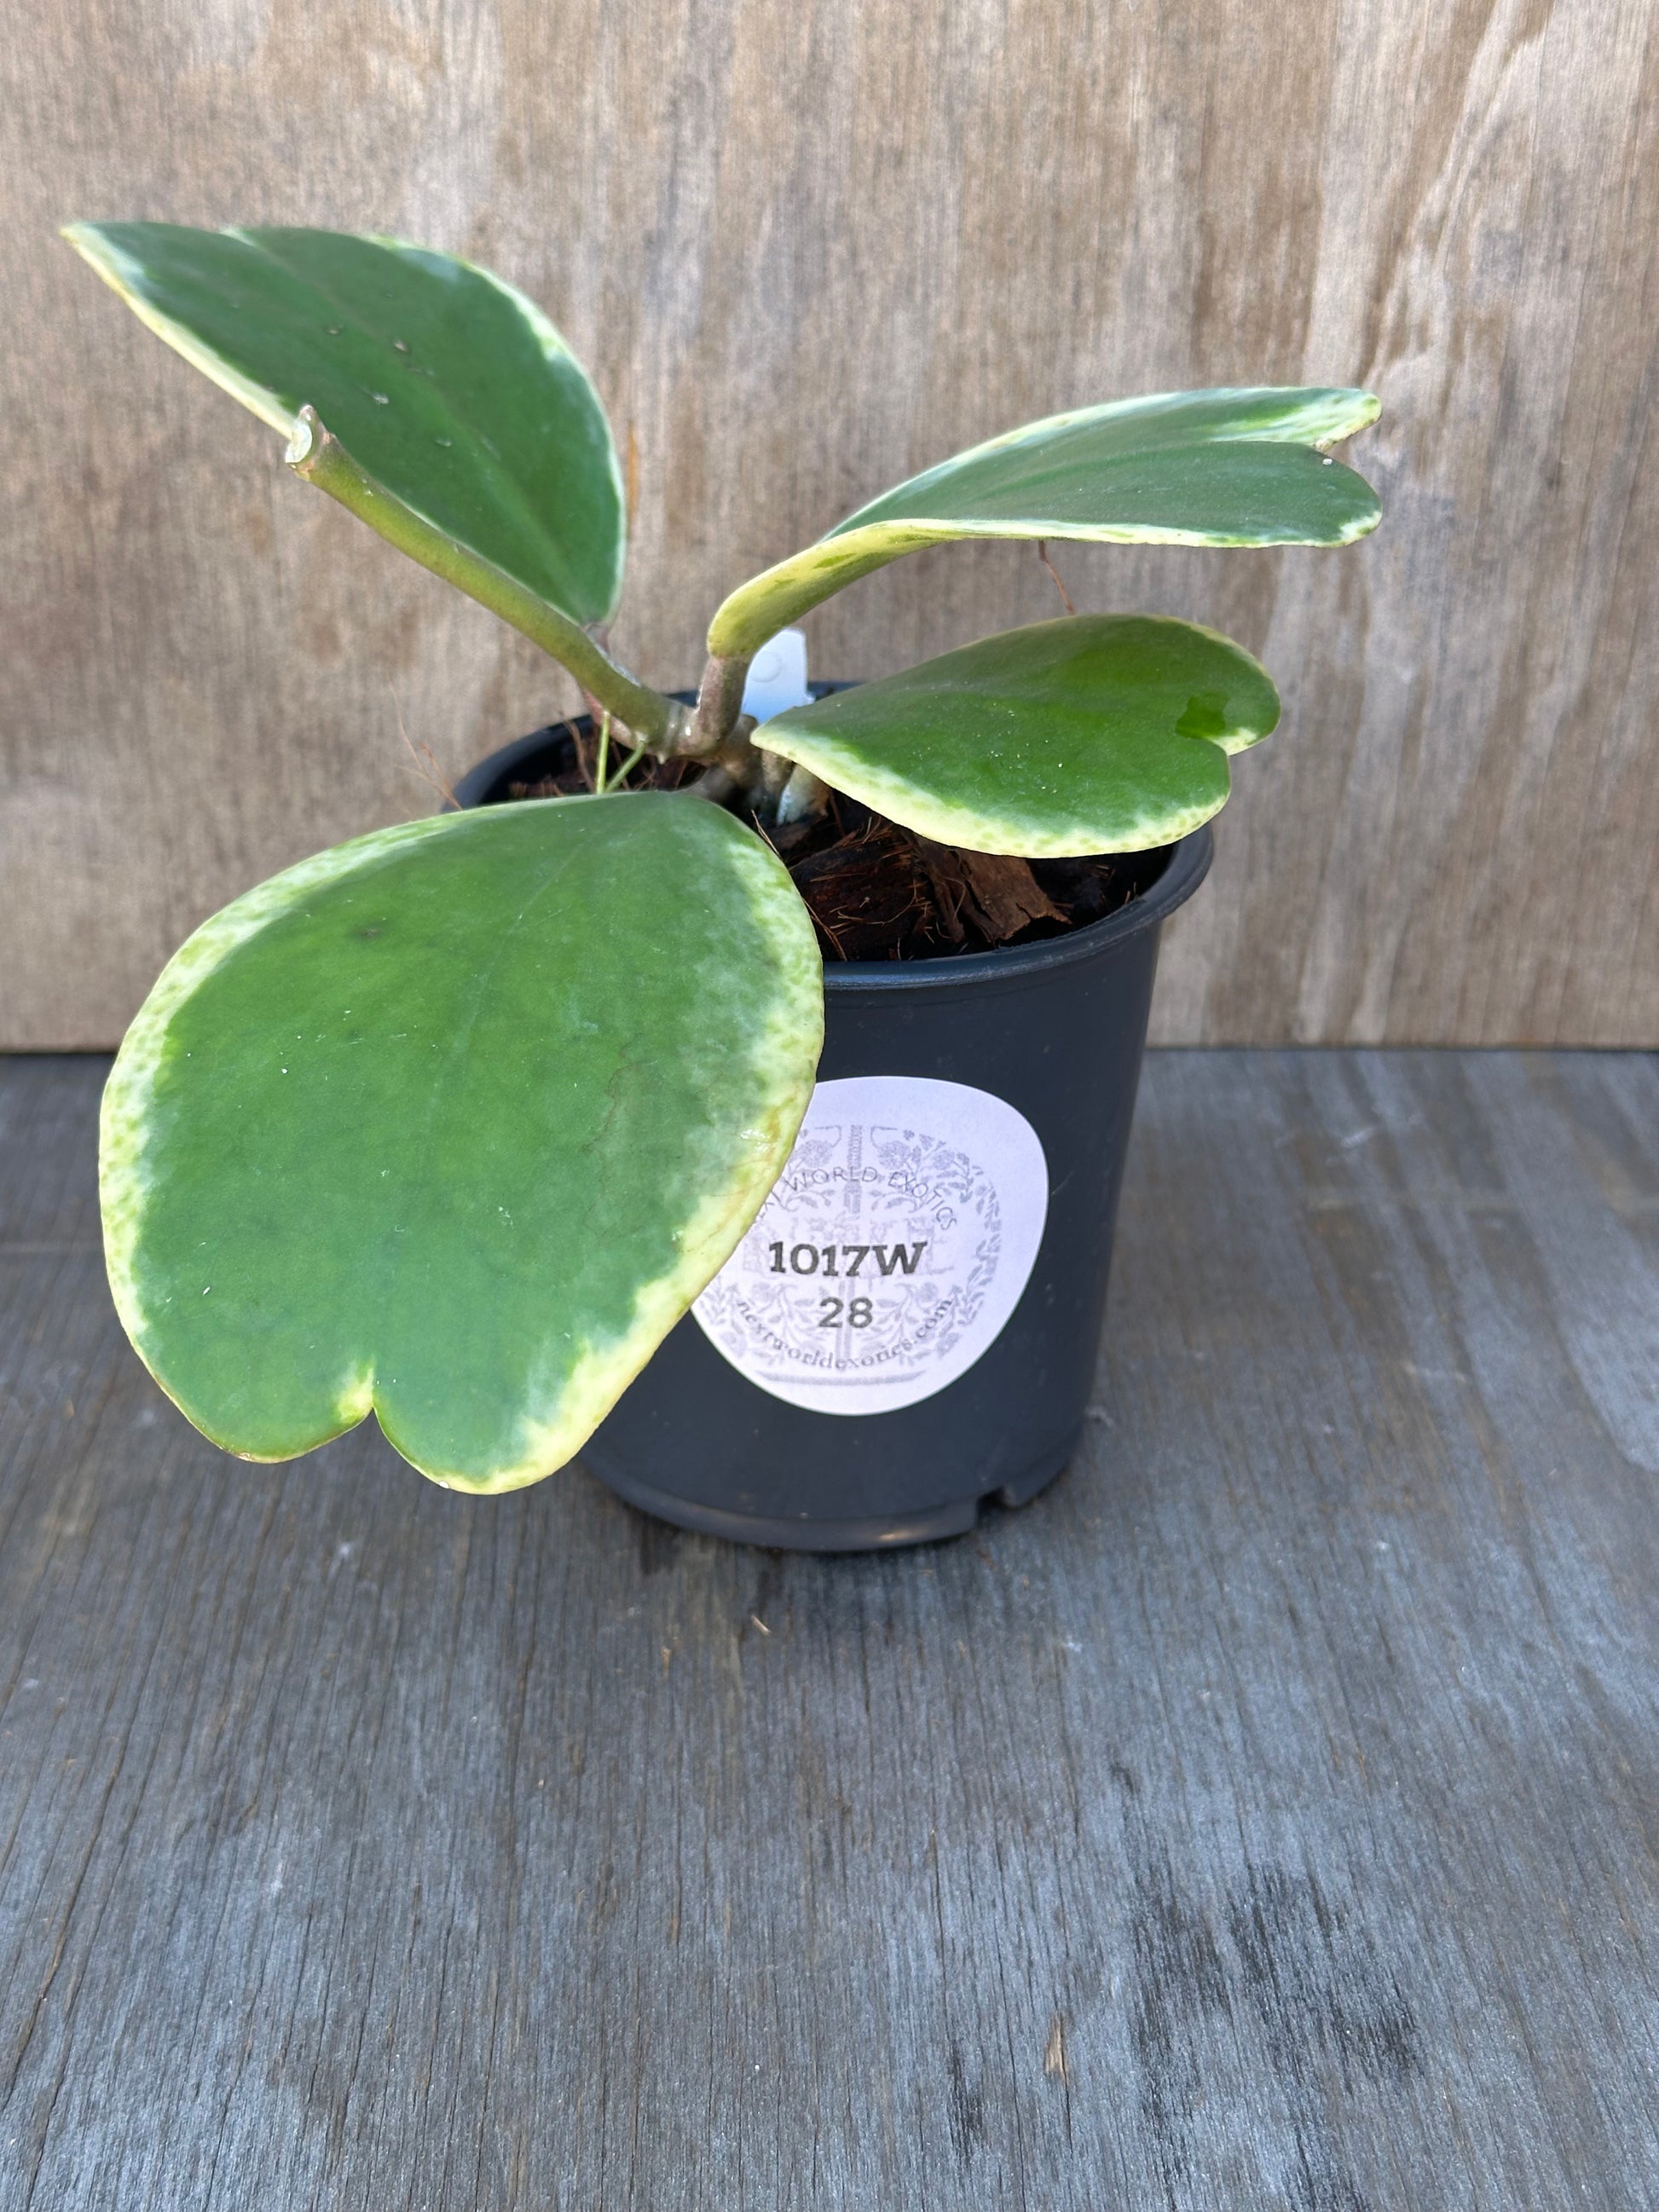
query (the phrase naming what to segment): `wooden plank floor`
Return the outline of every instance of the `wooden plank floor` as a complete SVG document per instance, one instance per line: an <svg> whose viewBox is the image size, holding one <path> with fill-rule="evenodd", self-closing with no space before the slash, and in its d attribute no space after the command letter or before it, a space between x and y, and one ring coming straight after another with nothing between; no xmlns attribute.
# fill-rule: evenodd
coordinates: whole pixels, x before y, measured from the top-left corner
<svg viewBox="0 0 1659 2212"><path fill-rule="evenodd" d="M469 1503L421 1483L368 1429L288 1469L221 1459L161 1401L118 1337L100 1274L91 1159L100 1062L15 1061L0 1070L0 2195L5 2212L726 2212L1286 2208L1286 2212L1647 2212L1659 2198L1659 1064L1637 1056L1210 1053L1152 1060L1128 1176L1109 1336L1086 1453L1048 1497L953 1545L879 1559L782 1558L672 1533L571 1474L504 1501Z"/></svg>

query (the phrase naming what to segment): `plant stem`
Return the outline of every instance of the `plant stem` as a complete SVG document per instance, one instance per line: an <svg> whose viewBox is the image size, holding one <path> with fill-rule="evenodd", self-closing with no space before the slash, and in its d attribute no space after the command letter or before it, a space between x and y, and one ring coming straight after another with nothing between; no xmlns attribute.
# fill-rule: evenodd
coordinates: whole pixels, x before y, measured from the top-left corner
<svg viewBox="0 0 1659 2212"><path fill-rule="evenodd" d="M769 807L788 775L788 765L753 743L754 720L742 713L742 703L751 654L709 657L705 667L692 726L678 740L678 750L687 756L714 763L709 773L723 773L727 783L762 806Z"/></svg>
<svg viewBox="0 0 1659 2212"><path fill-rule="evenodd" d="M712 757L722 752L736 730L741 714L743 696L751 656L747 654L728 657L711 655L706 664L691 730L681 748L695 757Z"/></svg>
<svg viewBox="0 0 1659 2212"><path fill-rule="evenodd" d="M307 405L301 410L286 458L295 473L329 494L401 550L509 623L561 663L638 744L665 757L683 750L693 720L690 710L628 675L578 623L489 562L456 542L370 477Z"/></svg>
<svg viewBox="0 0 1659 2212"><path fill-rule="evenodd" d="M641 743L633 751L611 779L606 788L615 790L622 787L648 748Z"/></svg>
<svg viewBox="0 0 1659 2212"><path fill-rule="evenodd" d="M594 774L594 787L598 794L603 795L607 788L607 771L611 731L611 716L607 709L602 713L599 720L599 733Z"/></svg>

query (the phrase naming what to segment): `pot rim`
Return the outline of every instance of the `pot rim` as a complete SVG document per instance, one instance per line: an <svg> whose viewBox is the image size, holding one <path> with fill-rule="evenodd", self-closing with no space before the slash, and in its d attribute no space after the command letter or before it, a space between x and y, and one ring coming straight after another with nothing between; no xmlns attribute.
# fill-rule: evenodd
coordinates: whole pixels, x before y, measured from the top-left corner
<svg viewBox="0 0 1659 2212"><path fill-rule="evenodd" d="M1103 953L1162 921L1197 890L1207 873L1213 856L1212 829L1206 822L1169 848L1166 863L1156 881L1109 915L1054 937L973 954L946 954L923 960L824 962L823 987L827 992L938 992L974 985L1013 984ZM499 749L470 769L453 787L458 808L469 810L484 802L486 792L546 743L550 730L591 726L591 717L580 714L542 727ZM854 686L845 682L814 681L809 687L817 697ZM691 704L697 696L690 691L670 695Z"/></svg>

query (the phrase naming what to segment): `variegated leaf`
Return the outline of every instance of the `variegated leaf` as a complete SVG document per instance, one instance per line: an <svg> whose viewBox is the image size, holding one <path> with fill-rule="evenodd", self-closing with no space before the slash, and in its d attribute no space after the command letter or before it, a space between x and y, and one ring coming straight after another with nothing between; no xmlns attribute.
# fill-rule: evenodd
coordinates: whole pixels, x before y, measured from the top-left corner
<svg viewBox="0 0 1659 2212"><path fill-rule="evenodd" d="M711 654L737 659L846 585L910 551L969 537L1073 539L1229 547L1291 544L1345 545L1376 527L1381 510L1370 487L1324 450L1376 421L1381 407L1372 395L1352 390L1292 387L1190 391L1110 403L1030 423L947 459L866 505L812 545L740 586L718 610L708 637Z"/></svg>
<svg viewBox="0 0 1659 2212"><path fill-rule="evenodd" d="M416 549L421 524L576 625L607 618L620 593L625 546L624 497L608 424L592 386L556 329L534 303L481 267L394 240L301 228L205 230L146 222L72 224L65 236L155 333L260 417L293 439L307 404L374 489L354 510L431 567L442 558Z"/></svg>
<svg viewBox="0 0 1659 2212"><path fill-rule="evenodd" d="M1213 631L1170 618L1117 616L1066 618L1001 633L904 672L789 710L765 725L766 746L921 835L968 850L1040 859L1149 848L1177 840L1218 811L1230 793L1227 756L1264 738L1277 723L1280 702L1267 672L1242 648Z"/></svg>
<svg viewBox="0 0 1659 2212"><path fill-rule="evenodd" d="M821 969L811 922L781 865L760 840L721 810L690 796L646 794L527 803L434 817L363 837L275 877L204 925L169 964L124 1042L105 1096L100 1177L109 1270L123 1323L162 1387L210 1437L245 1457L280 1460L308 1450L374 1412L397 1449L437 1481L489 1492L533 1482L571 1456L739 1240L785 1162L811 1089L822 1031Z"/></svg>

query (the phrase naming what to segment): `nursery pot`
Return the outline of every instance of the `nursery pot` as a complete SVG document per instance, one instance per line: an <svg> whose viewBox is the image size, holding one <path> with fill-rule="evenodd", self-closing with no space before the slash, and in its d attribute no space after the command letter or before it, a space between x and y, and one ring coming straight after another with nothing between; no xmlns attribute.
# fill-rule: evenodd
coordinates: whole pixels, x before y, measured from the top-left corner
<svg viewBox="0 0 1659 2212"><path fill-rule="evenodd" d="M741 1246L583 1449L584 1463L624 1499L672 1522L765 1547L830 1551L885 1547L942 1538L971 1528L983 1500L1023 1505L1063 1469L1078 1445L1098 1351L1117 1206L1163 921L1200 885L1212 856L1207 827L1169 848L1157 878L1117 912L1065 934L975 956L825 964L826 1032L817 1088L789 1165ZM511 784L546 774L557 738L542 731L481 763L456 790L463 806L505 801Z"/></svg>

